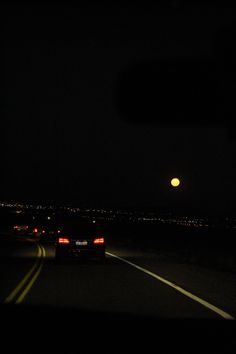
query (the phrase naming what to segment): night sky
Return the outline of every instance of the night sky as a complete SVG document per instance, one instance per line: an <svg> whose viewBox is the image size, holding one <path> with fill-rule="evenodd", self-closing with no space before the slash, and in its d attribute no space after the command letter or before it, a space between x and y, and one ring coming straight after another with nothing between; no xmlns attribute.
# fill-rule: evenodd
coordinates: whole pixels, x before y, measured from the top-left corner
<svg viewBox="0 0 236 354"><path fill-rule="evenodd" d="M177 1L168 1L152 8L115 5L105 7L96 3L80 6L53 3L31 5L13 4L3 8L1 17L4 25L3 38L3 91L1 129L1 169L0 200L12 200L108 207L166 207L177 211L195 209L203 213L235 213L235 196L236 170L235 166L236 136L234 125L235 65L235 11L202 4L185 5ZM181 185L178 189L170 188L170 177L180 177Z"/></svg>

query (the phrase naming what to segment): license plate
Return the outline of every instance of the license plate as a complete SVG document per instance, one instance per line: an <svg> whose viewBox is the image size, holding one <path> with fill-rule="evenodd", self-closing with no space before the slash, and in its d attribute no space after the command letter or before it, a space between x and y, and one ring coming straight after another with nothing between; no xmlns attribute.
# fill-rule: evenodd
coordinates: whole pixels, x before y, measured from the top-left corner
<svg viewBox="0 0 236 354"><path fill-rule="evenodd" d="M76 245L81 246L85 246L89 243L86 241L76 241Z"/></svg>

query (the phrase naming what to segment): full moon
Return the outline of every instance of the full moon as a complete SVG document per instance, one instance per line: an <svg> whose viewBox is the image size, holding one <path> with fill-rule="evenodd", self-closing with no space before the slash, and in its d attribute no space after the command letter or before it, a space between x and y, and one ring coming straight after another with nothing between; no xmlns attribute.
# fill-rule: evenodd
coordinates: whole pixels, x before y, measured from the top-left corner
<svg viewBox="0 0 236 354"><path fill-rule="evenodd" d="M174 187L178 187L180 184L180 180L177 178L172 178L171 181L171 185Z"/></svg>

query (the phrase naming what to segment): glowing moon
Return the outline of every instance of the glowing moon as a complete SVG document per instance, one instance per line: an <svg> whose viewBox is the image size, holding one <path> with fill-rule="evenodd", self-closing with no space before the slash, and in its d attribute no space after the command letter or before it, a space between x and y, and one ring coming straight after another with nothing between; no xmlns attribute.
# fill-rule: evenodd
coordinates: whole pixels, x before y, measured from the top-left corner
<svg viewBox="0 0 236 354"><path fill-rule="evenodd" d="M178 187L180 184L180 180L177 178L172 178L171 181L171 185L174 187Z"/></svg>

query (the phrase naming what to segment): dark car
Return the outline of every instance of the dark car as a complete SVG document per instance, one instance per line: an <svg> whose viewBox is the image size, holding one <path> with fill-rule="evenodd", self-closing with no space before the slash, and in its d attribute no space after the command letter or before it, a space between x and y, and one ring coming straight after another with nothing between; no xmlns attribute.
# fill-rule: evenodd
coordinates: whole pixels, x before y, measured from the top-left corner
<svg viewBox="0 0 236 354"><path fill-rule="evenodd" d="M47 226L43 226L42 229L40 236L40 242L43 243L55 243L55 242L60 234L61 232L60 228L56 225L49 225L51 226L45 225Z"/></svg>
<svg viewBox="0 0 236 354"><path fill-rule="evenodd" d="M59 235L56 240L55 247L55 255L56 259L60 259L70 257L81 257L85 256L94 258L95 257L101 260L105 260L105 251L106 245L104 236L99 228L96 223L92 222L81 222L79 223L66 225L62 227Z"/></svg>
<svg viewBox="0 0 236 354"><path fill-rule="evenodd" d="M21 234L25 235L29 230L29 225L23 224L16 224L18 225L14 225L13 228L14 233Z"/></svg>
<svg viewBox="0 0 236 354"><path fill-rule="evenodd" d="M27 236L40 237L42 230L41 226L29 224L28 225L24 224L18 224L13 226L13 230L15 234Z"/></svg>

